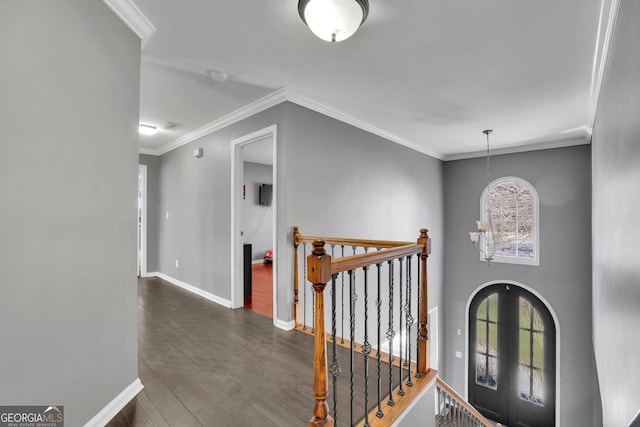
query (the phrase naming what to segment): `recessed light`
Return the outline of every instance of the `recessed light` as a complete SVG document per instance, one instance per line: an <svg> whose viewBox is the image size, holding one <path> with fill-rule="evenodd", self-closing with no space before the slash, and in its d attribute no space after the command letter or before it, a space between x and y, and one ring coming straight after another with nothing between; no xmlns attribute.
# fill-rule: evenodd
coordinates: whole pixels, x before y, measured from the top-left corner
<svg viewBox="0 0 640 427"><path fill-rule="evenodd" d="M150 125L146 124L139 124L139 133L145 135L150 135L148 136L154 135L158 132L158 128L155 126Z"/></svg>

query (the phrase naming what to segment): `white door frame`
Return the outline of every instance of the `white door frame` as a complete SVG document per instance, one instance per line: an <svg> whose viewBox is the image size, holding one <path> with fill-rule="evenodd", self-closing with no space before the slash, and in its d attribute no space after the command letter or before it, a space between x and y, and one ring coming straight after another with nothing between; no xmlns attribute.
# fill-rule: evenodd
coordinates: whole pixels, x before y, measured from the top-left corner
<svg viewBox="0 0 640 427"><path fill-rule="evenodd" d="M231 185L231 308L241 308L244 304L243 244L243 240L241 235L243 218L242 202L243 170L243 147L253 142L271 137L273 142L273 197L272 202L273 214L272 237L274 253L273 268L273 322L277 326L277 268L280 251L277 247L277 221L278 217L277 164L277 124L265 128L232 140Z"/></svg>
<svg viewBox="0 0 640 427"><path fill-rule="evenodd" d="M136 224L141 228L137 232L138 245L137 250L137 272L140 277L147 277L147 165L138 164L138 172L141 179L138 183L138 191L142 193L142 204L141 211L142 209L140 224Z"/></svg>
<svg viewBox="0 0 640 427"><path fill-rule="evenodd" d="M429 339L430 343L430 368L437 370L439 370L439 330L438 309L438 305L428 310Z"/></svg>

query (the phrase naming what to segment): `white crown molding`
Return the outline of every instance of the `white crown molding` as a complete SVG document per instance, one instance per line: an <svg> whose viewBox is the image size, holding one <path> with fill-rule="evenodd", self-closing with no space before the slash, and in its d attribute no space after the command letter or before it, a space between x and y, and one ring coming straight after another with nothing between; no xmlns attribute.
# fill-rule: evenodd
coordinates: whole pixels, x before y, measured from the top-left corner
<svg viewBox="0 0 640 427"><path fill-rule="evenodd" d="M139 154L151 155L155 156L159 156L160 154L157 149L148 147L139 147Z"/></svg>
<svg viewBox="0 0 640 427"><path fill-rule="evenodd" d="M386 139L390 141L438 159L442 159L442 155L433 151L427 149L413 142L383 130L368 123L343 113L335 109L295 93L287 91L287 100L293 103L337 120Z"/></svg>
<svg viewBox="0 0 640 427"><path fill-rule="evenodd" d="M442 155L424 148L410 141L385 131L361 120L357 119L325 105L282 88L270 94L249 104L175 140L156 149L141 147L140 154L161 155L180 147L267 109L286 101L290 102L376 135L395 143L438 159L443 159Z"/></svg>
<svg viewBox="0 0 640 427"><path fill-rule="evenodd" d="M588 127L593 128L597 111L597 106L606 70L614 32L620 8L620 0L607 0L602 0L601 7L598 31L594 56L594 60L592 73L591 92L590 100L588 110ZM602 49L600 49L601 30L603 22L605 5L608 1L612 1L608 16L602 44Z"/></svg>
<svg viewBox="0 0 640 427"><path fill-rule="evenodd" d="M134 398L143 390L143 386L139 378L137 378L117 396L89 421L85 425L85 427L101 427L106 425L110 421Z"/></svg>
<svg viewBox="0 0 640 427"><path fill-rule="evenodd" d="M227 308L231 308L231 301L225 299L217 296L194 286L174 278L163 273L157 272L148 274L155 276L192 293L213 302L223 306Z"/></svg>
<svg viewBox="0 0 640 427"><path fill-rule="evenodd" d="M102 0L141 40L143 46L156 29L154 25L150 21L131 0Z"/></svg>
<svg viewBox="0 0 640 427"><path fill-rule="evenodd" d="M157 149L158 156L164 154L175 149L219 130L283 102L287 100L285 90L281 88L264 97L257 100L220 118L167 144Z"/></svg>
<svg viewBox="0 0 640 427"><path fill-rule="evenodd" d="M491 150L491 156L497 155L518 153L566 147L581 145L586 145L590 144L590 136L584 135L578 137L568 138L550 141L500 148ZM484 151L476 151L457 154L447 155L441 160L445 161L449 161L476 158L486 156L486 150Z"/></svg>

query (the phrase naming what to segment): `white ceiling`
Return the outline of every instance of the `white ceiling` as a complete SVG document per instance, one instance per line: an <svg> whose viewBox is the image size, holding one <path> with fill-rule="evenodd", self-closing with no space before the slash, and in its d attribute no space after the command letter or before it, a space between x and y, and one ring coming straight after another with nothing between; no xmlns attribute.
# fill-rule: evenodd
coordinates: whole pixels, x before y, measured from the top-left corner
<svg viewBox="0 0 640 427"><path fill-rule="evenodd" d="M164 127L167 122L178 123L179 128L150 137L140 136L141 152L160 154L260 108L288 100L345 121L440 159L466 157L485 149L483 129L492 128L491 149L518 150L588 142L601 74L601 60L606 52L609 15L612 0L404 0L370 0L370 16L356 34L346 41L330 44L315 37L298 17L297 0L256 0L234 1L212 0L132 0L157 30L143 42L140 121ZM228 73L228 81L215 83L206 73L212 69Z"/></svg>

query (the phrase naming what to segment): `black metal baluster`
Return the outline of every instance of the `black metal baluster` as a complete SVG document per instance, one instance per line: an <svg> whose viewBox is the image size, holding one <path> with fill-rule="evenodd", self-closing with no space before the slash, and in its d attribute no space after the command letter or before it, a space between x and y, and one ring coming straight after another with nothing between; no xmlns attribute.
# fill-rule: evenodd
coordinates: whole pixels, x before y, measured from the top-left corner
<svg viewBox="0 0 640 427"><path fill-rule="evenodd" d="M441 423L442 418L441 399L442 395L441 397L442 390L438 387L436 387L437 406L436 407L436 424L438 427L442 425L442 421Z"/></svg>
<svg viewBox="0 0 640 427"><path fill-rule="evenodd" d="M341 272L341 306L342 310L341 327L342 327L341 334L341 344L345 343L344 339L345 333L344 329L345 315L344 294L344 272ZM341 245L341 257L345 258L344 257L344 245Z"/></svg>
<svg viewBox="0 0 640 427"><path fill-rule="evenodd" d="M368 416L369 409L368 408L369 380L369 357L371 350L368 334L368 280L369 266L363 267L364 273L364 340L362 348L362 353L364 357L364 385L365 389L364 400L364 427L370 427Z"/></svg>
<svg viewBox="0 0 640 427"><path fill-rule="evenodd" d="M381 381L381 307L382 303L381 298L381 270L382 264L376 264L377 270L377 298L375 302L377 309L377 401L378 409L375 415L381 419L384 415L381 405L381 390L382 386Z"/></svg>
<svg viewBox="0 0 640 427"><path fill-rule="evenodd" d="M411 373L411 339L410 328L412 327L414 319L411 312L411 308L412 280L412 274L411 270L412 266L412 257L407 255L407 262L406 266L407 270L407 302L405 306L406 321L407 341L406 347L407 355L406 365L408 366L408 372L406 385L410 387L413 386L412 378Z"/></svg>
<svg viewBox="0 0 640 427"><path fill-rule="evenodd" d="M442 420L443 411L442 408L442 391L439 387L438 390L438 413L440 416L440 420Z"/></svg>
<svg viewBox="0 0 640 427"><path fill-rule="evenodd" d="M393 363L394 359L393 354L393 339L395 335L395 332L393 328L393 318L394 276L394 265L392 261L388 261L389 267L389 317L388 328L386 336L389 343L389 398L386 405L393 406L396 404L394 403L392 390L393 384Z"/></svg>
<svg viewBox="0 0 640 427"><path fill-rule="evenodd" d="M349 270L350 300L350 425L354 425L354 371L355 373L354 358L355 332L355 304L357 297L355 290L355 282L356 274L355 270Z"/></svg>
<svg viewBox="0 0 640 427"><path fill-rule="evenodd" d="M420 312L420 289L421 285L420 260L420 255L418 254L417 283L417 297L416 312L418 317ZM420 366L420 353L419 349L420 343L420 327L421 326L417 325L416 330L416 366ZM415 377L419 378L423 375L417 370Z"/></svg>
<svg viewBox="0 0 640 427"><path fill-rule="evenodd" d="M332 362L329 368L329 370L332 376L333 392L333 410L334 426L338 427L337 404L337 378L341 372L341 366L337 358L336 328L336 288L337 274L332 276L331 298L332 296L331 315L332 320L331 324L332 344Z"/></svg>
<svg viewBox="0 0 640 427"><path fill-rule="evenodd" d="M405 314L405 321L406 339L404 351L405 351L405 359L404 366L410 366L410 343L411 339L410 332L410 328L407 324L408 309L411 299L411 295L409 282L411 277L410 266L410 256L406 256L406 269L405 292L405 303L403 307L403 310ZM410 379L410 372L409 374L409 381Z"/></svg>
<svg viewBox="0 0 640 427"><path fill-rule="evenodd" d="M398 395L403 396L405 393L403 387L403 333L402 329L403 313L403 275L404 259L399 257L399 287L398 285L399 293L399 306L398 310L399 332L399 362L398 366L399 378L399 384Z"/></svg>
<svg viewBox="0 0 640 427"><path fill-rule="evenodd" d="M306 241L303 245L303 263L304 275L303 284L304 282L303 291L303 330L307 329L306 317L307 307L306 301L307 297L307 282L308 284L307 275L307 263L306 248L307 244Z"/></svg>

